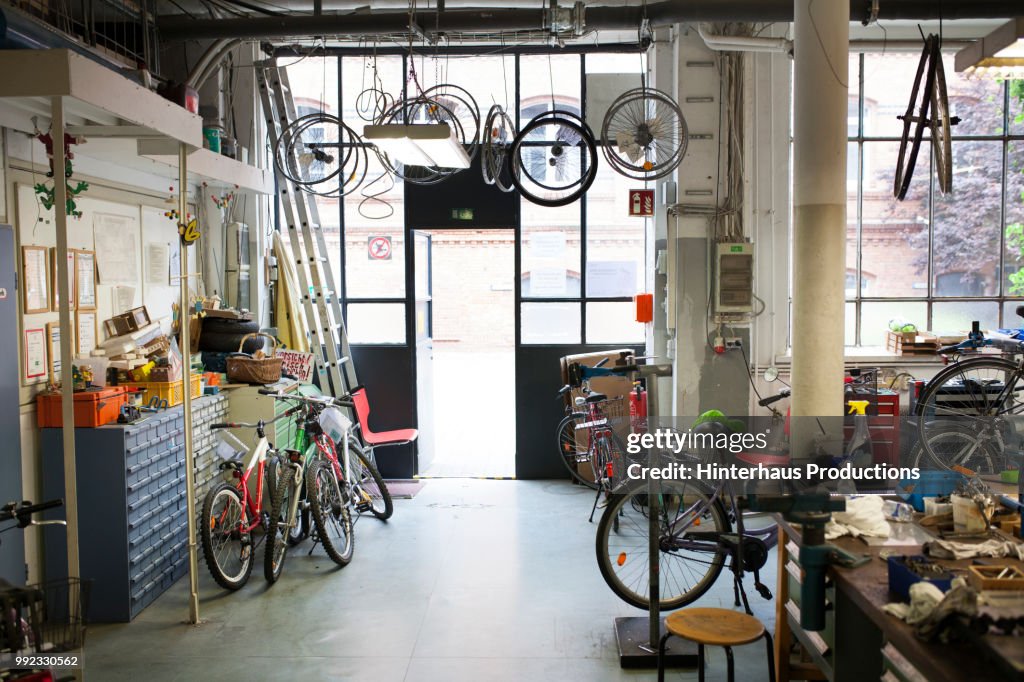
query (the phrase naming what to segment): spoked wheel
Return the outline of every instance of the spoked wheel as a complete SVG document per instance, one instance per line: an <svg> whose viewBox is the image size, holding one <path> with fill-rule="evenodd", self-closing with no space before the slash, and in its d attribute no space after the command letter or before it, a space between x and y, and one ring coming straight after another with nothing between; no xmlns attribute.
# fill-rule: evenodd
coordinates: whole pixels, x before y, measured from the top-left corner
<svg viewBox="0 0 1024 682"><path fill-rule="evenodd" d="M559 458L573 479L592 489L598 489L598 478L590 450L590 432L588 428L576 429L577 425L585 420L585 415L581 413L572 413L563 418L557 430L557 438Z"/></svg>
<svg viewBox="0 0 1024 682"><path fill-rule="evenodd" d="M352 560L354 545L353 523L348 503L333 470L333 463L321 459L312 464L306 473L306 484L309 495L310 509L315 525L318 539L331 559L340 566L346 566Z"/></svg>
<svg viewBox="0 0 1024 682"><path fill-rule="evenodd" d="M675 609L695 601L709 589L721 573L726 557L726 551L719 546L717 539L720 534L729 532L731 527L727 516L719 501L714 503L704 489L691 484L673 490L663 485L660 498L659 577L660 606L664 610ZM615 494L601 517L597 530L596 549L599 568L605 581L615 594L631 605L644 609L649 608L649 532L648 495L644 492Z"/></svg>
<svg viewBox="0 0 1024 682"><path fill-rule="evenodd" d="M939 190L943 195L952 192L952 167L951 126L959 123L959 119L955 117L951 119L949 112L949 104L943 62L941 58L941 51L937 53L935 68L934 85L932 93L931 142L934 156L937 184Z"/></svg>
<svg viewBox="0 0 1024 682"><path fill-rule="evenodd" d="M601 134L604 157L617 172L634 180L649 181L663 177L676 169L685 155L688 142L686 122L676 102L669 96L661 91L649 88L638 88L625 93L615 100L609 108L603 121Z"/></svg>
<svg viewBox="0 0 1024 682"><path fill-rule="evenodd" d="M283 566L289 544L287 540L290 529L288 525L291 521L289 517L292 499L296 493L294 482L295 470L292 466L280 465L277 472L277 484L272 497L270 522L267 534L264 558L264 575L267 581L272 584L278 580L283 570Z"/></svg>
<svg viewBox="0 0 1024 682"><path fill-rule="evenodd" d="M1007 452L1019 444L1020 438L1015 425L1024 413L1024 385L1016 362L1000 357L974 357L948 366L929 381L916 407L920 446L933 465L945 468L961 466L982 474L997 474L1009 465Z"/></svg>
<svg viewBox="0 0 1024 682"><path fill-rule="evenodd" d="M355 492L358 497L357 502L357 508L361 511L368 511L380 520L385 521L393 515L393 500L386 484L374 463L365 454L359 446L350 442L351 454L355 456L349 458L353 471L351 479L354 483Z"/></svg>
<svg viewBox="0 0 1024 682"><path fill-rule="evenodd" d="M215 581L225 589L236 590L245 585L251 575L253 564L253 549L251 532L244 530L244 511L243 502L237 489L229 483L223 482L207 493L202 510L201 539L205 561Z"/></svg>
<svg viewBox="0 0 1024 682"><path fill-rule="evenodd" d="M483 178L486 184L495 186L502 192L511 192L516 188L505 176L509 172L508 157L508 148L515 135L514 125L512 121L500 105L493 105L488 113L483 131L482 156L481 166Z"/></svg>
<svg viewBox="0 0 1024 682"><path fill-rule="evenodd" d="M563 206L574 202L588 190L596 176L598 160L594 135L588 125L576 115L569 112L556 110L541 114L530 121L516 137L509 151L512 182L527 200L539 205L551 207Z"/></svg>
<svg viewBox="0 0 1024 682"><path fill-rule="evenodd" d="M898 117L903 123L903 131L900 143L894 179L894 197L900 201L906 197L911 182L925 128L929 125L929 112L935 80L936 63L942 59L939 53L937 36L930 35L926 39L913 84L908 107L904 115Z"/></svg>
<svg viewBox="0 0 1024 682"><path fill-rule="evenodd" d="M316 112L299 118L282 131L275 152L275 164L281 173L304 191L323 196L343 196L357 189L365 178L368 167L366 144L358 134L338 118L323 112Z"/></svg>

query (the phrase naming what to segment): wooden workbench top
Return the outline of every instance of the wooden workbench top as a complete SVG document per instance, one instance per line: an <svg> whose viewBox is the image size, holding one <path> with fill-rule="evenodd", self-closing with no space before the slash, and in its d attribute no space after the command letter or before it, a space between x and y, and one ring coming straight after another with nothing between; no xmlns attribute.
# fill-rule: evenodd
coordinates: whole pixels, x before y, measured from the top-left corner
<svg viewBox="0 0 1024 682"><path fill-rule="evenodd" d="M970 682L983 679L1013 679L1011 671L1024 677L1024 638L998 635L984 635L987 647L964 641L951 644L923 641L916 636L912 627L883 611L882 606L894 600L888 589L888 565L878 555L883 549L901 554L922 554L922 545L899 545L871 546L859 539L846 536L828 542L853 554L869 554L872 558L868 563L858 568L831 567L829 571L836 584L882 632L886 640L892 643L929 681L946 680ZM802 528L779 518L780 525L789 540L800 546ZM972 559L935 561L963 575ZM1020 560L1007 558L985 558L994 564L1024 565ZM993 656L992 651L999 651L1003 661L985 660Z"/></svg>

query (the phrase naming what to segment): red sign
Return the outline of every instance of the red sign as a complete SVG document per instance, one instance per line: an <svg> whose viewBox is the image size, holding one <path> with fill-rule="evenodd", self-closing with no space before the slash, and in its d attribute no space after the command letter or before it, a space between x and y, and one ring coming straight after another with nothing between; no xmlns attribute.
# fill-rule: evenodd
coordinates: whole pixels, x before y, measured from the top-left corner
<svg viewBox="0 0 1024 682"><path fill-rule="evenodd" d="M629 217L652 217L654 214L654 190L638 189L633 190L629 190Z"/></svg>
<svg viewBox="0 0 1024 682"><path fill-rule="evenodd" d="M392 244L390 236L377 236L371 235L368 239L368 256L370 260L391 260L392 256Z"/></svg>

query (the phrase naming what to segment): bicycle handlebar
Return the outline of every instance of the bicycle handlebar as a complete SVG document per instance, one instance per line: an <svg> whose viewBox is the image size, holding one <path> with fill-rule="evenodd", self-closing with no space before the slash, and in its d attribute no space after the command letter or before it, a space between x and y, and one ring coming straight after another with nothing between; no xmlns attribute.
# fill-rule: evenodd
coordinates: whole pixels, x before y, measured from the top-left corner
<svg viewBox="0 0 1024 682"><path fill-rule="evenodd" d="M562 387L562 388L558 390L556 398L564 397L567 393L571 391L572 389L571 385L567 384Z"/></svg>
<svg viewBox="0 0 1024 682"><path fill-rule="evenodd" d="M758 401L758 405L764 407L779 401L791 395L791 389L783 389L778 394L764 398Z"/></svg>
<svg viewBox="0 0 1024 682"><path fill-rule="evenodd" d="M318 404L331 404L343 407L354 407L354 403L348 395L338 398L331 396L310 396L286 394L280 391L276 391L268 389L259 389L258 393L262 395L267 395L279 400L292 400L298 402L302 402Z"/></svg>
<svg viewBox="0 0 1024 682"><path fill-rule="evenodd" d="M0 522L17 519L20 525L28 525L27 521L34 514L47 510L57 508L63 506L64 502L62 498L58 498L37 504L25 504L24 501L20 507L13 503L9 503L0 509Z"/></svg>
<svg viewBox="0 0 1024 682"><path fill-rule="evenodd" d="M278 421L294 414L302 409L302 406L298 405L291 408L269 420L261 420L255 423L239 422L213 423L209 427L210 430L241 428L258 428Z"/></svg>

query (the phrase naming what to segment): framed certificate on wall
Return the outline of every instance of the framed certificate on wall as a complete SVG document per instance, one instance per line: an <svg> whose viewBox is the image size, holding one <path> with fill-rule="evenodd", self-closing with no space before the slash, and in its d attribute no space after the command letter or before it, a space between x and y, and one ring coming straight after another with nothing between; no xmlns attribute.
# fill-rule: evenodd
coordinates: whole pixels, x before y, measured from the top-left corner
<svg viewBox="0 0 1024 682"><path fill-rule="evenodd" d="M79 309L76 313L76 333L75 337L77 354L82 355L86 355L97 347L97 340L96 323L97 317L95 312L90 311L86 311Z"/></svg>
<svg viewBox="0 0 1024 682"><path fill-rule="evenodd" d="M75 266L75 297L77 301L77 308L84 310L96 310L96 302L95 253L91 251L76 250L74 254Z"/></svg>
<svg viewBox="0 0 1024 682"><path fill-rule="evenodd" d="M51 253L51 287L52 311L60 311L59 289L58 282L57 249L54 247L50 249ZM74 250L69 249L67 255L68 286L69 290L69 309L74 310L76 306L75 265L75 261Z"/></svg>
<svg viewBox="0 0 1024 682"><path fill-rule="evenodd" d="M23 307L24 313L28 314L46 312L50 311L49 291L47 275L47 247L41 246L22 246Z"/></svg>
<svg viewBox="0 0 1024 682"><path fill-rule="evenodd" d="M48 372L47 361L47 340L45 328L29 328L24 331L24 348L25 354L24 379L26 384L33 384L46 377Z"/></svg>

